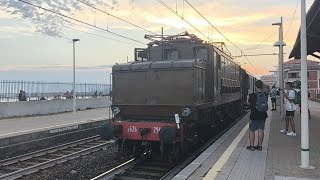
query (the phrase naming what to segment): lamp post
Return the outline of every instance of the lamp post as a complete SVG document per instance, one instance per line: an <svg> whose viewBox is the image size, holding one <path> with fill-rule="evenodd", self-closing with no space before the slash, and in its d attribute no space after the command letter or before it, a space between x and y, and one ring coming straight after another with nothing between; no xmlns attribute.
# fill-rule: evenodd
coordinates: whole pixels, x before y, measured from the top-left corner
<svg viewBox="0 0 320 180"><path fill-rule="evenodd" d="M75 89L76 91L75 86L75 43L78 41L80 41L80 39L72 39L73 45L73 113L76 113L76 94Z"/></svg>
<svg viewBox="0 0 320 180"><path fill-rule="evenodd" d="M279 54L278 71L279 71L278 73L280 93L280 113L282 118L284 118L284 93L283 95L284 89L284 81L283 74L284 76L283 67L283 47L287 45L285 44L287 43L283 42L283 21L281 16L281 21L277 23L273 23L272 25L275 25L279 26L279 41L278 41L273 45L275 46L279 46Z"/></svg>

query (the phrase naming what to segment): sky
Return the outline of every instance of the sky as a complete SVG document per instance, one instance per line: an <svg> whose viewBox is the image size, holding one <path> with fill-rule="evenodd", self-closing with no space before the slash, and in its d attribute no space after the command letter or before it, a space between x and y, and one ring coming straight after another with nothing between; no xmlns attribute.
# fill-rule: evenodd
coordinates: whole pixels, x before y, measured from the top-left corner
<svg viewBox="0 0 320 180"><path fill-rule="evenodd" d="M72 38L81 39L76 44L77 82L91 82L108 83L112 65L116 63L124 63L133 60L134 48L145 48L148 41L143 36L150 33L83 4L76 0L23 0L25 1L54 11L74 19L73 20L29 5L18 0L0 0L0 80L65 81L72 81ZM286 61L294 43L300 26L300 6L296 6L299 0L248 0L239 2L239 0L188 0L198 11L210 21L213 25L246 54L254 54L277 53L278 49L272 46L278 39L278 28L270 24L280 21L282 15L284 22L284 30L286 46L284 52ZM103 11L137 25L149 31L160 34L163 26L165 34L176 34L186 31L194 33L206 41L206 39L186 23L156 0L80 0ZM227 47L233 56L241 56L241 51L229 42L214 29L183 0L162 0L181 16L187 20L215 42L225 42ZM253 56L246 59L242 57L235 59L241 66L259 76L266 74L276 66L278 61L278 56ZM307 0L307 9L311 6L314 0ZM115 36L112 32L129 38L131 40ZM84 24L74 20L79 20L87 24Z"/></svg>

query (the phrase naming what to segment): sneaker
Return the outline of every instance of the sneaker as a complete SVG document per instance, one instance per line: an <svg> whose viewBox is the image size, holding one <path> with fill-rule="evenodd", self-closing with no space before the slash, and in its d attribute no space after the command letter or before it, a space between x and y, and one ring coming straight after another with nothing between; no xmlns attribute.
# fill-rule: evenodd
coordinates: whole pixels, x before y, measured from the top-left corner
<svg viewBox="0 0 320 180"><path fill-rule="evenodd" d="M251 151L254 151L255 150L255 146L250 146L252 145L248 146L245 148Z"/></svg>
<svg viewBox="0 0 320 180"><path fill-rule="evenodd" d="M296 136L296 133L294 132L288 132L287 135L290 136Z"/></svg>
<svg viewBox="0 0 320 180"><path fill-rule="evenodd" d="M280 133L287 134L287 130L283 129L279 131L282 132Z"/></svg>
<svg viewBox="0 0 320 180"><path fill-rule="evenodd" d="M260 151L262 150L262 146L257 146L259 145L255 146L256 151L257 150L261 150Z"/></svg>

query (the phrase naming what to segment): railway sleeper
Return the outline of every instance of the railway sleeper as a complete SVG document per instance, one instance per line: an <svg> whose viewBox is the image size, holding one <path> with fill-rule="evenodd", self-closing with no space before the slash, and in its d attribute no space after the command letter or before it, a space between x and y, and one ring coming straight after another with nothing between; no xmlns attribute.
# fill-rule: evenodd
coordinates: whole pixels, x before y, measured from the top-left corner
<svg viewBox="0 0 320 180"><path fill-rule="evenodd" d="M38 158L34 158L32 159L38 161L43 162L53 160L48 158L44 158L36 157Z"/></svg>
<svg viewBox="0 0 320 180"><path fill-rule="evenodd" d="M134 171L132 172L128 171L130 172L126 172L122 175L126 176L140 178L145 178L158 179L165 174L161 173L155 173L143 171L139 172L141 171Z"/></svg>
<svg viewBox="0 0 320 180"><path fill-rule="evenodd" d="M158 167L167 168L172 166L173 165L165 162L146 162L142 165L147 166Z"/></svg>
<svg viewBox="0 0 320 180"><path fill-rule="evenodd" d="M65 154L50 154L50 156L60 157L67 156Z"/></svg>
<svg viewBox="0 0 320 180"><path fill-rule="evenodd" d="M76 151L74 152L79 151L86 149L87 148L74 147L75 148L70 148L67 150L74 150Z"/></svg>
<svg viewBox="0 0 320 180"><path fill-rule="evenodd" d="M91 145L94 146L99 145L106 142L107 141L103 142L93 142L87 143L87 145Z"/></svg>
<svg viewBox="0 0 320 180"><path fill-rule="evenodd" d="M139 167L131 169L135 172L145 172L159 174L164 174L169 170L162 170L148 169L137 168Z"/></svg>
<svg viewBox="0 0 320 180"><path fill-rule="evenodd" d="M155 179L149 178L138 178L126 176L123 176L119 177L115 177L114 180L153 180Z"/></svg>
<svg viewBox="0 0 320 180"><path fill-rule="evenodd" d="M61 151L59 152L66 154L71 154L75 152L76 151L68 150L70 149Z"/></svg>
<svg viewBox="0 0 320 180"><path fill-rule="evenodd" d="M3 167L3 169L8 170L13 172L16 171L23 169L24 168L18 167L9 166L7 167Z"/></svg>
<svg viewBox="0 0 320 180"><path fill-rule="evenodd" d="M21 163L32 166L35 165L39 164L40 163L32 162L25 161Z"/></svg>
<svg viewBox="0 0 320 180"><path fill-rule="evenodd" d="M160 171L167 171L168 169L169 168L161 167L147 166L139 166L134 168L143 169L151 170Z"/></svg>
<svg viewBox="0 0 320 180"><path fill-rule="evenodd" d="M79 145L80 149L81 148L83 147L84 149L89 148L90 148L94 145L86 144L82 144L84 145Z"/></svg>

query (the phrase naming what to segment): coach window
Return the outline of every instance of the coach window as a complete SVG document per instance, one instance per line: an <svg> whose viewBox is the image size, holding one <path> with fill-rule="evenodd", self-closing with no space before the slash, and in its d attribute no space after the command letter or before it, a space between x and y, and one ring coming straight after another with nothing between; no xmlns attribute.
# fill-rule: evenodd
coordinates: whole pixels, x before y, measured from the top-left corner
<svg viewBox="0 0 320 180"><path fill-rule="evenodd" d="M216 52L215 54L215 57L218 57L216 58L217 62L217 69L220 70L221 70L221 59L220 54L219 56Z"/></svg>
<svg viewBox="0 0 320 180"><path fill-rule="evenodd" d="M226 70L225 72L226 68L226 64L225 59L222 55L221 58L221 75L222 73L221 77L226 78Z"/></svg>
<svg viewBox="0 0 320 180"><path fill-rule="evenodd" d="M203 46L199 47L195 47L193 48L194 58L199 59L203 59L207 60L208 58L208 50L206 46Z"/></svg>
<svg viewBox="0 0 320 180"><path fill-rule="evenodd" d="M215 56L217 64L217 69L215 74L216 76L216 87L218 90L221 89L221 76L222 78L221 73L222 75L221 70L221 56L216 52L215 51Z"/></svg>

